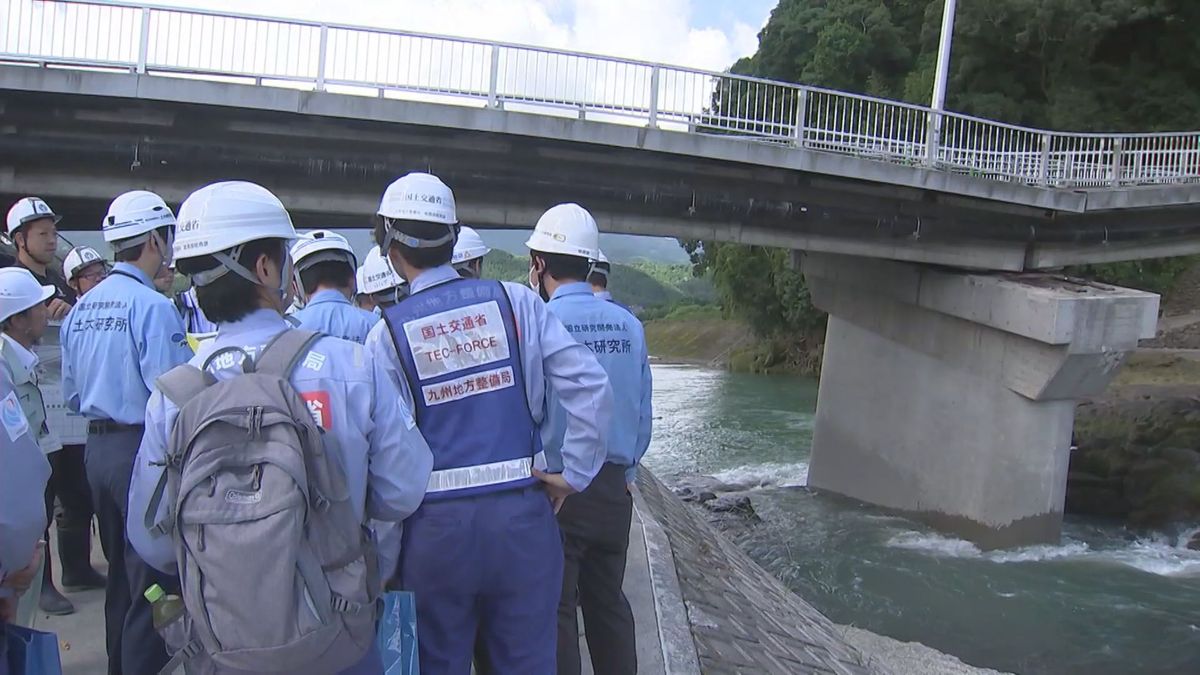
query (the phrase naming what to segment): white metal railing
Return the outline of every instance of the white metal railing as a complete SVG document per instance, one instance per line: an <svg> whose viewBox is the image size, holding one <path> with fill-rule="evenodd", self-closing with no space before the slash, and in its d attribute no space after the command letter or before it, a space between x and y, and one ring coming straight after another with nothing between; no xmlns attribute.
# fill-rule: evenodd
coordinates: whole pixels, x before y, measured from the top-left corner
<svg viewBox="0 0 1200 675"><path fill-rule="evenodd" d="M511 44L364 27L101 0L0 0L0 59L50 66L117 68L142 73L246 80L257 84L472 104L580 117L690 133L732 136L813 150L1052 188L1099 188L1200 182L1200 132L1136 134L1075 134L1025 128L909 104L788 83L667 65Z"/></svg>

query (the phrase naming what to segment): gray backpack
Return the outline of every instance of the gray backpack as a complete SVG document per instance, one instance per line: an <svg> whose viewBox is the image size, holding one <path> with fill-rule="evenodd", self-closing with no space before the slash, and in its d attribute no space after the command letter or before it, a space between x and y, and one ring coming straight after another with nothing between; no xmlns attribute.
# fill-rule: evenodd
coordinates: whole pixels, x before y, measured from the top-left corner
<svg viewBox="0 0 1200 675"><path fill-rule="evenodd" d="M290 373L320 335L288 328L269 343L256 360L245 356L241 374L219 382L206 369L216 357L243 349L227 348L213 354L202 369L183 364L158 378L157 387L180 408L168 442L165 469L145 516L147 528L173 538L186 613L162 632L174 656L164 673L185 664L189 673L269 673L330 674L348 668L364 656L375 639L375 602L380 592L378 561L372 537L354 513L337 449L314 422L305 402L289 382ZM168 508L162 521L153 522L164 498Z"/></svg>

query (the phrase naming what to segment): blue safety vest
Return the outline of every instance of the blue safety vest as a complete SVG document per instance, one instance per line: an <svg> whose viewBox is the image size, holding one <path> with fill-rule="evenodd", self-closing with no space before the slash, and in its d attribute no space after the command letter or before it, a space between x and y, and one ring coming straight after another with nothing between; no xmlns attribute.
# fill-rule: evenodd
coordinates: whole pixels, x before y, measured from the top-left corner
<svg viewBox="0 0 1200 675"><path fill-rule="evenodd" d="M520 353L519 334L511 302L501 283L494 281L457 279L422 290L383 311L414 400L416 423L434 455L434 467L425 498L435 499L507 490L535 483L531 470L534 456L541 452L540 433L529 408Z"/></svg>

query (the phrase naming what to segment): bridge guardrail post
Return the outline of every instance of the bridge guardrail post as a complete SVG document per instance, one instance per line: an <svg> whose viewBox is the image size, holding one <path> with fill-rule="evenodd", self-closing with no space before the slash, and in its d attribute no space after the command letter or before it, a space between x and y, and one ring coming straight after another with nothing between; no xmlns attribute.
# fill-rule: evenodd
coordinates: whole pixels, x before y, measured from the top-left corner
<svg viewBox="0 0 1200 675"><path fill-rule="evenodd" d="M942 112L930 109L926 142L926 154L925 163L928 168L936 168L938 161L938 156L940 145L940 140L942 125Z"/></svg>
<svg viewBox="0 0 1200 675"><path fill-rule="evenodd" d="M1049 183L1049 161L1052 142L1052 136L1048 133L1043 133L1041 140L1039 176L1039 185L1043 187L1048 187Z"/></svg>
<svg viewBox="0 0 1200 675"><path fill-rule="evenodd" d="M327 57L328 31L328 25L321 24L319 38L319 44L316 85L316 91L325 91L325 84Z"/></svg>
<svg viewBox="0 0 1200 675"><path fill-rule="evenodd" d="M651 128L657 128L658 124L657 120L659 109L659 96L660 68L656 66L651 69L650 86L649 119L648 126Z"/></svg>
<svg viewBox="0 0 1200 675"><path fill-rule="evenodd" d="M148 7L143 7L141 11L141 25L139 41L139 53L136 71L139 74L145 74L147 66L149 40L151 17L151 9Z"/></svg>
<svg viewBox="0 0 1200 675"><path fill-rule="evenodd" d="M1112 141L1112 146L1111 187L1116 188L1120 186L1121 182L1121 178L1123 154L1123 143L1121 137L1115 137Z"/></svg>
<svg viewBox="0 0 1200 675"><path fill-rule="evenodd" d="M806 139L806 125L809 93L807 88L801 87L798 90L797 107L794 125L794 146L801 148L805 147Z"/></svg>
<svg viewBox="0 0 1200 675"><path fill-rule="evenodd" d="M499 48L499 45L491 45L490 50L490 68L489 83L488 108L496 109L500 107L498 97Z"/></svg>

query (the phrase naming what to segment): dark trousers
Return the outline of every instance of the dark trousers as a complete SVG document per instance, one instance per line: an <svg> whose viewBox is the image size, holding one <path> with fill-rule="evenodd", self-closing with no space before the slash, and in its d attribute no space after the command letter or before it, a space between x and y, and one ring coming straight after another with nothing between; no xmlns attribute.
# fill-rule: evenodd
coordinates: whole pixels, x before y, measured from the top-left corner
<svg viewBox="0 0 1200 675"><path fill-rule="evenodd" d="M587 643L594 671L598 675L634 675L637 670L634 620L630 606L622 590L632 515L632 498L627 490L624 475L625 467L606 463L588 488L584 492L568 497L558 515L564 543L564 568L562 593L558 609L557 670L560 675L578 675L581 671L577 609L582 609Z"/></svg>
<svg viewBox="0 0 1200 675"><path fill-rule="evenodd" d="M99 523L101 545L109 564L105 603L106 642L110 675L154 675L169 661L164 643L153 628L151 609L143 594L146 588L156 582L169 592L177 592L178 583L174 579L156 571L141 560L128 542L125 529L129 488L133 464L141 439L141 430L124 430L114 432L89 434L85 454L86 471Z"/></svg>
<svg viewBox="0 0 1200 675"><path fill-rule="evenodd" d="M473 648L479 651L481 673L532 675L553 675L554 669L555 608L558 600L562 565L560 535L547 494L537 486L426 502L405 522L399 568L401 587L415 593L420 670L423 675L470 675Z"/></svg>
<svg viewBox="0 0 1200 675"><path fill-rule="evenodd" d="M68 445L46 456L52 469L45 495L48 520L53 519L59 530L77 530L90 528L93 515L93 501L85 467L85 445ZM56 499L59 509L55 510Z"/></svg>

